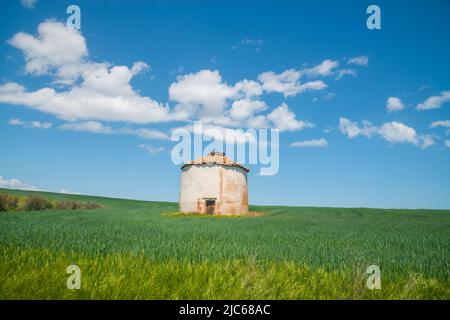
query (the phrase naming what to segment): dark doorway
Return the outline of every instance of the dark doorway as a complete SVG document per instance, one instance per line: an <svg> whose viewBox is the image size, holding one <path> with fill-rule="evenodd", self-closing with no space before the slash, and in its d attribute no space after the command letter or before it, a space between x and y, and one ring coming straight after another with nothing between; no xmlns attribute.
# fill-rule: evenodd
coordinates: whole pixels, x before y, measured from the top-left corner
<svg viewBox="0 0 450 320"><path fill-rule="evenodd" d="M207 199L209 200L205 200L206 208L206 213L209 214L214 214L215 212L215 200L211 199Z"/></svg>

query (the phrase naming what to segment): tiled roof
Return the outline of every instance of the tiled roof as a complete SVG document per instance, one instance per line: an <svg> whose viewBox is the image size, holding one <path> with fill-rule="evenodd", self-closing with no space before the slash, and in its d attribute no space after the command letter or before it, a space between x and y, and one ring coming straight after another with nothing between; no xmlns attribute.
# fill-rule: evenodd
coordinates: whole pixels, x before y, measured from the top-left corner
<svg viewBox="0 0 450 320"><path fill-rule="evenodd" d="M247 172L249 172L249 169L238 163L232 160L223 153L219 152L212 152L207 155L208 156L202 157L186 163L180 168L182 169L187 166L193 165L212 164L218 164L226 166L237 167L239 167L243 169Z"/></svg>

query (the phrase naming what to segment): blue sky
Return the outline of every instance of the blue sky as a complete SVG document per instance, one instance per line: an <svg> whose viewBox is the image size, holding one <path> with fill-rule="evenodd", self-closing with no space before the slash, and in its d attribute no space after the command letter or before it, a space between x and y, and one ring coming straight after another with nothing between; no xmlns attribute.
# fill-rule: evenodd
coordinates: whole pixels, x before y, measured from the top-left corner
<svg viewBox="0 0 450 320"><path fill-rule="evenodd" d="M207 119L211 126L245 129L254 125L255 118L266 126L280 129L280 169L274 176L258 176L258 165L250 166L249 181L250 203L257 204L410 208L450 208L450 3L446 1L339 1L243 2L225 1L132 1L32 1L28 7L18 0L2 1L0 15L0 135L1 139L0 186L29 188L151 200L177 201L180 169L171 162L170 151L174 144L168 137L171 129L188 125L194 120ZM65 28L66 9L71 3L81 7L81 32ZM381 8L381 30L368 30L366 9L372 3ZM237 88L244 83L251 84L257 93ZM235 101L242 101L241 108L232 111Z"/></svg>

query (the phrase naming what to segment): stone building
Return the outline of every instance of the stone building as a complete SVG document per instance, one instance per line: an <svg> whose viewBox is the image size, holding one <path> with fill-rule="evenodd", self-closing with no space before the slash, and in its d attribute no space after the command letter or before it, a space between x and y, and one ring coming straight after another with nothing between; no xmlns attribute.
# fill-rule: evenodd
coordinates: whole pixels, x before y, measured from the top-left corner
<svg viewBox="0 0 450 320"><path fill-rule="evenodd" d="M190 212L212 214L238 214L248 212L248 193L247 174L250 170L232 160L223 153L217 152L211 152L206 156L187 163L181 167L182 173L181 172L179 207L181 212Z"/></svg>

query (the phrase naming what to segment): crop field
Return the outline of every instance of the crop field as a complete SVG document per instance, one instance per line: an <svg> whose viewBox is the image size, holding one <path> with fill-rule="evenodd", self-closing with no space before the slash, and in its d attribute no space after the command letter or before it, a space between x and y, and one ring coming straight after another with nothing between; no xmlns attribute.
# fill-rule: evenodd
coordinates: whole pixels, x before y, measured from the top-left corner
<svg viewBox="0 0 450 320"><path fill-rule="evenodd" d="M75 201L96 203L102 207L93 209L21 211L17 210L0 212L0 299L280 299L450 299L450 211L438 210L391 210L356 208L324 208L269 206L251 206L251 210L265 215L242 217L189 216L173 214L179 209L176 203L152 202L12 190L0 190L20 197L35 194L53 201ZM81 268L81 290L69 290L66 286L67 274L66 269L71 263ZM381 272L381 289L369 290L366 285L367 278L366 269L371 265L379 265Z"/></svg>

